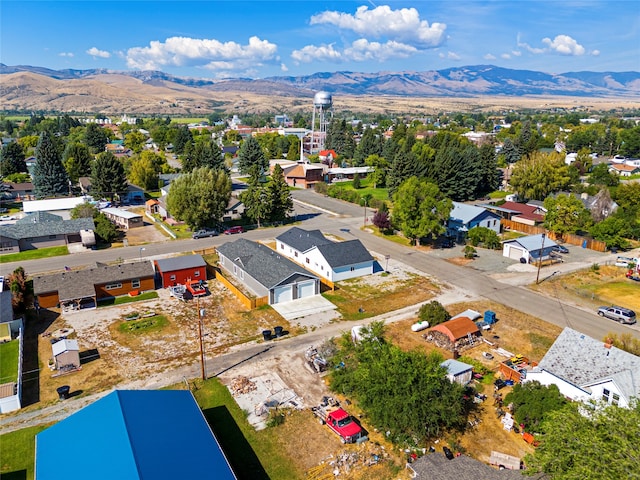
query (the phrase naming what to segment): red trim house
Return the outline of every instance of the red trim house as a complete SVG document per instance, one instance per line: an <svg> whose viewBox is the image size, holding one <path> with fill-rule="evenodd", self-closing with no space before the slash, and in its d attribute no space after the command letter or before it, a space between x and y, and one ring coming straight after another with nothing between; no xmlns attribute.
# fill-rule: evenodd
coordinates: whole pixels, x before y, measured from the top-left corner
<svg viewBox="0 0 640 480"><path fill-rule="evenodd" d="M201 255L196 254L155 260L154 264L156 272L160 279L163 288L167 288L171 286L175 286L179 284L184 285L191 281L192 282L201 280L206 281L207 277L206 263Z"/></svg>

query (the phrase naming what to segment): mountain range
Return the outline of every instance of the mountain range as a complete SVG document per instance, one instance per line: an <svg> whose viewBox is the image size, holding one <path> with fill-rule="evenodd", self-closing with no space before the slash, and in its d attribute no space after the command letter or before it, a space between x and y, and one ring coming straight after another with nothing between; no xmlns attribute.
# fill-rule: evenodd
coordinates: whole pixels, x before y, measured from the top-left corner
<svg viewBox="0 0 640 480"><path fill-rule="evenodd" d="M0 102L6 110L107 111L121 108L125 101L129 111L161 113L207 109L249 106L256 96L267 96L275 99L271 102L276 111L280 108L276 98L307 98L322 89L335 95L349 96L422 97L453 98L551 96L640 99L640 72L571 72L556 74L527 70L516 70L487 65L471 66L419 72L390 72L362 73L345 71L317 73L305 76L281 76L258 79L241 78L218 80L179 77L159 71L118 71L102 69L76 70L71 69L57 70L33 66L8 66L0 63Z"/></svg>

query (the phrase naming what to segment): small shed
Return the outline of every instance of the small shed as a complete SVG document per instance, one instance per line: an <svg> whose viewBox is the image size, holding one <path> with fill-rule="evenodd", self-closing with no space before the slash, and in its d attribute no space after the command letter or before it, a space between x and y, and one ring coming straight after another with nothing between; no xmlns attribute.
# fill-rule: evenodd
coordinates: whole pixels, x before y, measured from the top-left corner
<svg viewBox="0 0 640 480"><path fill-rule="evenodd" d="M52 344L52 350L55 369L59 370L63 369L76 369L80 367L79 349L77 340L68 339L64 339Z"/></svg>
<svg viewBox="0 0 640 480"><path fill-rule="evenodd" d="M453 383L457 383L461 385L465 385L469 383L472 379L473 373L473 368L471 365L452 359L448 359L440 364L447 369L447 378Z"/></svg>

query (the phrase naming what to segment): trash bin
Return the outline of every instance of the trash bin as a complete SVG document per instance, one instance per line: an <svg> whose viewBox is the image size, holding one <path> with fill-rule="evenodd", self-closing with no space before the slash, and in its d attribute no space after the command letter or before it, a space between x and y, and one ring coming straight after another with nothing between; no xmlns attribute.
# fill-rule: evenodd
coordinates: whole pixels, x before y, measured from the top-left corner
<svg viewBox="0 0 640 480"><path fill-rule="evenodd" d="M274 335L279 338L279 337L283 336L283 327L281 326L278 326L274 327Z"/></svg>
<svg viewBox="0 0 640 480"><path fill-rule="evenodd" d="M272 339L271 330L263 330L262 332L264 340L270 340Z"/></svg>
<svg viewBox="0 0 640 480"><path fill-rule="evenodd" d="M611 247L611 253L613 254L617 254L618 250L617 247Z"/></svg>
<svg viewBox="0 0 640 480"><path fill-rule="evenodd" d="M70 386L61 386L56 389L59 396L59 399L62 400L69 398Z"/></svg>

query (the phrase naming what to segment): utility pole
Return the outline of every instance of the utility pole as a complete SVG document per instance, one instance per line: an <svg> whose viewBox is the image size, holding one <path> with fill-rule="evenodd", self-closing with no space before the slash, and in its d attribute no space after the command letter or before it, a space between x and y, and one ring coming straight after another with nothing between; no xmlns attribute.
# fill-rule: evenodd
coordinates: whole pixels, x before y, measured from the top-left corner
<svg viewBox="0 0 640 480"><path fill-rule="evenodd" d="M540 268L541 270L542 260L542 256L544 248L545 234L546 233L542 233L541 245L538 262L538 267L536 281L536 285L539 284Z"/></svg>
<svg viewBox="0 0 640 480"><path fill-rule="evenodd" d="M205 365L204 349L203 340L202 326L203 322L203 318L205 314L205 308L200 309L200 305L199 296L197 298L198 320L199 341L200 349L201 371L202 380L206 380Z"/></svg>

